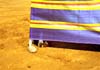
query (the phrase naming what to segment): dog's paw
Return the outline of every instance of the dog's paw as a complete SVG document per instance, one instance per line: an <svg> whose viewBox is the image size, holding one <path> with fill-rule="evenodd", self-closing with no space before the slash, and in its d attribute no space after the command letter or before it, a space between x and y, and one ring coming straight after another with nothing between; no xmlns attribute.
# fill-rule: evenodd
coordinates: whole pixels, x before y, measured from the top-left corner
<svg viewBox="0 0 100 70"><path fill-rule="evenodd" d="M37 47L34 45L32 45L28 47L28 50L33 53L36 52L37 52Z"/></svg>

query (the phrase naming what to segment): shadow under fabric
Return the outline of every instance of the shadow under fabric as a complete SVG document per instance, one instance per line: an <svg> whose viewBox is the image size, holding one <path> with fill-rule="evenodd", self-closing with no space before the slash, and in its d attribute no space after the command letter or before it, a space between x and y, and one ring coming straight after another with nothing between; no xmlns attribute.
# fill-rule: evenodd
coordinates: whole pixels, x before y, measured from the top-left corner
<svg viewBox="0 0 100 70"><path fill-rule="evenodd" d="M54 41L67 42L72 43L76 43L93 44L100 44L100 2L96 1L61 1L57 0L55 1L51 1L35 0L37 1L33 0L31 2L31 15L30 20L31 18L30 29L30 39L33 40L39 40Z"/></svg>

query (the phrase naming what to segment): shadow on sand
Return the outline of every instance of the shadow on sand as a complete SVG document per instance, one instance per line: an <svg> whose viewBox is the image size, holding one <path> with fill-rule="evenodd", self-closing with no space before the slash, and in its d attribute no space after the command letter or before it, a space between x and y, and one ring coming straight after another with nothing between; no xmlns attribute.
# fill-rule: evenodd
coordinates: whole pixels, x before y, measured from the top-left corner
<svg viewBox="0 0 100 70"><path fill-rule="evenodd" d="M100 45L90 44L80 44L72 43L60 42L52 41L48 41L49 46L51 47L62 48L67 49L71 49L82 50L91 51L100 52Z"/></svg>

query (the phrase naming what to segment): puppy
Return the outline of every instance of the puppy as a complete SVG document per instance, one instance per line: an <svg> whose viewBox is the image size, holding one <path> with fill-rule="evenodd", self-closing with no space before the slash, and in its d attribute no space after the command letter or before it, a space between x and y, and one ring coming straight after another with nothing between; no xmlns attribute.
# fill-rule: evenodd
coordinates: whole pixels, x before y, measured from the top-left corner
<svg viewBox="0 0 100 70"><path fill-rule="evenodd" d="M33 53L36 52L37 52L38 47L44 47L48 46L48 42L47 41L39 40L31 40L30 38L29 43L28 50Z"/></svg>

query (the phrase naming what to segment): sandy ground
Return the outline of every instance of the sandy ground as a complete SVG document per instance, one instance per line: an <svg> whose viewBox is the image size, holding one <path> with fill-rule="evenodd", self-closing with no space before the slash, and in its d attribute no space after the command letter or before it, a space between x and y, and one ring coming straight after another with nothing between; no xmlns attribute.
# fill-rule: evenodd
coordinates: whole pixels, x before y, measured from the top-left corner
<svg viewBox="0 0 100 70"><path fill-rule="evenodd" d="M27 50L29 34L29 22L30 4L30 0L0 0L0 70L100 70L100 52L94 51L79 50L64 48L49 47L43 48L39 48L38 52L36 53L31 53ZM76 47L78 46L73 46Z"/></svg>

